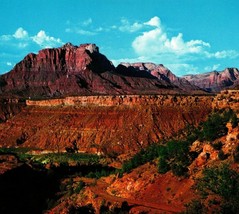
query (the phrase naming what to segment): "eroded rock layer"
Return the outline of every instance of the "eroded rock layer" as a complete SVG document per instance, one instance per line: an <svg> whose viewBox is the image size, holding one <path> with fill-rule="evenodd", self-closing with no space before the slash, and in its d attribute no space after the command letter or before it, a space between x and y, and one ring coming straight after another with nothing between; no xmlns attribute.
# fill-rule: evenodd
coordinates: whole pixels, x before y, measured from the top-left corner
<svg viewBox="0 0 239 214"><path fill-rule="evenodd" d="M171 136L189 124L197 124L204 120L211 110L211 106L212 98L203 96L178 96L163 95L159 96L119 96L97 97L82 97L74 98L76 102L72 105L66 102L58 103L53 103L57 100L47 101L47 105L39 105L45 102L40 100L39 103L31 103L19 113L5 123L0 124L0 146L17 146L37 148L56 151L65 151L65 147L71 147L75 142L80 151L98 152L110 155L126 153L133 153L150 144ZM68 98L68 102L72 99Z"/></svg>
<svg viewBox="0 0 239 214"><path fill-rule="evenodd" d="M182 90L172 83L156 77L145 71L130 70L123 66L115 68L113 64L102 54L99 52L99 48L94 44L83 44L79 46L75 46L70 43L68 43L58 48L41 49L38 54L30 53L9 72L0 76L0 96L6 96L10 97L15 96L25 98L45 98L60 97L80 95L102 95L125 94L154 94L169 93L173 94L182 92Z"/></svg>
<svg viewBox="0 0 239 214"><path fill-rule="evenodd" d="M206 90L210 92L220 92L220 91L225 89L238 87L239 77L239 72L237 68L226 68L226 69L220 72L214 71L206 73L193 75L186 75L182 78L184 78L192 84Z"/></svg>

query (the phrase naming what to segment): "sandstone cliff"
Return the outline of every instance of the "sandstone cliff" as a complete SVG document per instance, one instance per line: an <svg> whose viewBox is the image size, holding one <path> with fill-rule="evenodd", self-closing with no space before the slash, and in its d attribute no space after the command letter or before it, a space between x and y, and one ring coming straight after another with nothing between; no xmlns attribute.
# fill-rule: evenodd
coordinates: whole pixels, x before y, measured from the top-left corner
<svg viewBox="0 0 239 214"><path fill-rule="evenodd" d="M0 76L0 95L11 96L15 95L26 98L30 97L41 98L58 97L74 95L117 94L150 94L173 93L178 93L183 90L173 84L163 79L159 79L145 71L140 72L140 73L135 70L129 70L125 67L118 68L116 69L113 65L104 55L99 52L99 48L93 44L84 44L79 46L75 46L70 43L68 43L58 48L44 49L37 54L30 53L8 73Z"/></svg>
<svg viewBox="0 0 239 214"><path fill-rule="evenodd" d="M182 89L186 92L197 93L203 93L199 87L193 84L192 84L184 78L177 77L176 75L172 73L169 69L165 67L161 64L157 65L153 63L145 63L140 62L136 63L122 63L120 64L129 68L133 68L139 72L145 72L145 71L153 76L154 76L160 80L163 80L169 83L172 83L181 89Z"/></svg>
<svg viewBox="0 0 239 214"><path fill-rule="evenodd" d="M26 105L24 101L18 99L14 99L4 98L2 99L0 99L0 123L3 122L4 122L9 119L13 116L21 111L25 106Z"/></svg>
<svg viewBox="0 0 239 214"><path fill-rule="evenodd" d="M184 78L191 83L210 92L218 92L224 89L230 88L231 87L233 88L237 86L238 85L239 77L239 72L237 68L228 68L223 71L219 72L215 71L207 73L194 75L186 75L182 78Z"/></svg>
<svg viewBox="0 0 239 214"><path fill-rule="evenodd" d="M206 118L207 114L211 111L211 106L212 98L201 96L179 96L162 95L158 96L105 96L79 97L42 101L27 101L28 106L13 118L4 123L0 124L0 146L17 146L39 148L57 151L65 151L65 147L70 147L75 140L80 151L98 152L108 155L127 153L134 153L147 145L172 136L187 125L192 124L196 125Z"/></svg>

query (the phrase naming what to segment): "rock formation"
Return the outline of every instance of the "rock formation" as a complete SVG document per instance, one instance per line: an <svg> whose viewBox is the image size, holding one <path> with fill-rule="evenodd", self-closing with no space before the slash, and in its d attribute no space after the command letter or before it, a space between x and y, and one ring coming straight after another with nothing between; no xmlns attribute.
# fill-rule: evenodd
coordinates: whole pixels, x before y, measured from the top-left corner
<svg viewBox="0 0 239 214"><path fill-rule="evenodd" d="M223 71L219 72L215 71L207 73L194 75L186 75L182 77L191 83L195 85L210 92L218 92L224 89L238 87L239 79L239 72L237 68L227 68Z"/></svg>
<svg viewBox="0 0 239 214"><path fill-rule="evenodd" d="M112 155L126 153L134 153L150 144L167 138L173 135L190 124L196 125L203 121L211 110L211 106L212 98L208 96L177 96L173 95L143 96L142 95L134 96L125 95L123 96L104 96L70 97L63 99L57 99L37 101L27 101L28 106L19 113L4 123L0 123L0 144L2 147L11 146L17 146L35 148L40 148L45 150L60 151L65 151L65 147L71 147L73 142L76 142L79 150L82 151Z"/></svg>
<svg viewBox="0 0 239 214"><path fill-rule="evenodd" d="M0 95L8 96L16 95L20 97L42 98L43 97L47 98L74 95L119 94L150 94L173 93L180 93L182 90L170 82L163 78L157 78L146 71L139 72L134 69L130 70L123 66L116 68L114 66L106 57L99 52L99 48L93 44L84 44L79 46L75 46L70 43L68 43L59 48L43 49L37 54L30 53L8 73L0 76Z"/></svg>
<svg viewBox="0 0 239 214"><path fill-rule="evenodd" d="M192 84L184 78L177 77L176 75L172 73L169 69L165 67L161 64L155 65L157 64L151 63L145 63L139 62L137 63L121 63L121 65L123 65L129 68L133 68L137 70L139 72L145 72L145 71L159 79L175 85L186 92L193 92L200 93L200 89L199 87Z"/></svg>

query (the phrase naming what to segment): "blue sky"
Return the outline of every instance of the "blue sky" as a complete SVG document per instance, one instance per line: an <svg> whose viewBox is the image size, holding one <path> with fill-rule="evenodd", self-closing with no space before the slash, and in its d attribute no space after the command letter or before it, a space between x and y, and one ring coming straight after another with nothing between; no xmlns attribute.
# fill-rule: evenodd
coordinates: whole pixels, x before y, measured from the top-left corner
<svg viewBox="0 0 239 214"><path fill-rule="evenodd" d="M103 54L107 56L116 66L120 61L129 62L153 62L157 64L163 64L177 75L202 73L214 70L222 70L227 67L239 67L239 0L233 0L33 0L1 0L0 15L0 74L11 70L16 63L23 59L25 55L31 52L37 53L42 48L62 46L66 41L78 45L84 43L95 43Z"/></svg>

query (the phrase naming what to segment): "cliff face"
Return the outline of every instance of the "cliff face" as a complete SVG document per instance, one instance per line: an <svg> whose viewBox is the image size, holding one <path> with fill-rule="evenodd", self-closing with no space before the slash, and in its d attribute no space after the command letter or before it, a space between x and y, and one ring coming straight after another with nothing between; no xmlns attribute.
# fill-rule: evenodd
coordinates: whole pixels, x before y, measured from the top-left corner
<svg viewBox="0 0 239 214"><path fill-rule="evenodd" d="M239 72L237 68L228 68L223 71L219 72L215 71L207 73L195 75L187 75L183 77L185 79L191 83L199 87L211 92L218 92L224 89L231 88L238 86L239 78Z"/></svg>
<svg viewBox="0 0 239 214"><path fill-rule="evenodd" d="M175 85L179 88L183 90L184 92L199 93L203 93L199 87L193 84L192 84L184 78L180 78L173 74L169 69L165 67L161 64L155 65L157 64L151 63L145 63L140 62L136 63L122 63L120 64L129 68L133 68L139 72L146 72L159 79Z"/></svg>
<svg viewBox="0 0 239 214"><path fill-rule="evenodd" d="M146 72L129 71L126 67L123 67L116 69L110 61L103 55L99 52L99 48L93 44L87 44L76 46L68 43L59 48L46 49L40 50L38 54L29 54L8 73L4 75L0 76L0 95L8 96L16 95L22 97L33 97L42 98L57 97L73 95L116 94L149 94L172 93L176 93L181 91L175 85L162 79L159 79Z"/></svg>
<svg viewBox="0 0 239 214"><path fill-rule="evenodd" d="M93 152L98 152L106 154L112 154L133 153L150 144L171 136L183 128L188 124L197 124L204 120L207 115L211 110L212 97L180 96L160 95L162 96L108 96L77 97L47 101L27 101L28 106L13 118L4 123L0 124L0 146L18 146L38 148L57 151L64 151L66 147L70 147L75 140L79 150ZM23 139L21 142L17 139Z"/></svg>
<svg viewBox="0 0 239 214"><path fill-rule="evenodd" d="M25 106L26 105L25 102L22 101L18 99L10 99L4 98L6 99L0 99L0 123L3 122L4 122L9 119L13 116L21 111Z"/></svg>

